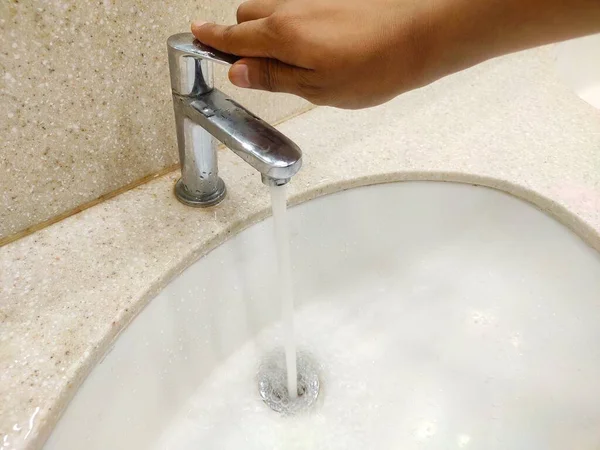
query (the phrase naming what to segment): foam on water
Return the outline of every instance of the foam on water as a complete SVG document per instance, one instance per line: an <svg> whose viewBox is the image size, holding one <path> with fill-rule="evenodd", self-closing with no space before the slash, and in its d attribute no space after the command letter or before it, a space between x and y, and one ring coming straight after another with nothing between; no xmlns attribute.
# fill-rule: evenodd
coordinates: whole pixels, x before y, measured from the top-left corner
<svg viewBox="0 0 600 450"><path fill-rule="evenodd" d="M318 398L320 387L318 368L310 355L301 352L297 354L297 396L293 397L289 396L287 383L286 356L284 351L278 350L262 358L258 373L258 390L263 401L273 410L286 415L295 415L306 411L313 407Z"/></svg>
<svg viewBox="0 0 600 450"><path fill-rule="evenodd" d="M590 378L598 374L581 365L581 357L571 350L586 340L584 334L566 344L560 333L543 334L540 330L559 329L560 320L553 314L538 315L525 329L517 330L511 317L513 305L497 306L478 299L441 297L432 301L421 288L408 303L398 296L399 289L358 289L354 286L336 294L337 301L319 299L295 313L298 346L317 362L321 384L318 401L309 411L289 417L274 412L261 400L257 387L258 365L270 351L282 347L278 325L265 330L255 339L241 348L211 374L165 431L155 449L166 450L314 449L318 450L413 449L508 449L549 450L569 448L588 449L597 448L586 444L600 442L600 412L594 397L599 391L589 392ZM567 349L554 356L536 350L540 345ZM555 378L557 356L560 361L560 377ZM521 344L514 346L514 333L519 333Z"/></svg>

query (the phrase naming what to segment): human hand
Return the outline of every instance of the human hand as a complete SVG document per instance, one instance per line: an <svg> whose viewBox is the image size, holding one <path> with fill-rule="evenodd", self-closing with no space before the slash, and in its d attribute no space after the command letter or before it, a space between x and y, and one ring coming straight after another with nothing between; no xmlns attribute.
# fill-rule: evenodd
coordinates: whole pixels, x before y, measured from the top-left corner
<svg viewBox="0 0 600 450"><path fill-rule="evenodd" d="M518 50L600 31L600 0L594 0L362 0L248 0L238 8L238 25L226 26L200 22L192 23L192 31L197 39L219 50L244 57L230 68L229 77L232 83L241 87L296 94L316 104L350 108L361 108L380 104L400 94L492 57Z"/></svg>
<svg viewBox="0 0 600 450"><path fill-rule="evenodd" d="M314 103L347 108L361 108L385 102L403 92L424 85L436 77L427 65L429 13L429 0L416 1L408 0L266 0L250 0L240 6L238 12L239 25L229 26L194 22L192 31L198 40L219 50L244 57L230 69L229 77L233 84L241 87L296 94Z"/></svg>

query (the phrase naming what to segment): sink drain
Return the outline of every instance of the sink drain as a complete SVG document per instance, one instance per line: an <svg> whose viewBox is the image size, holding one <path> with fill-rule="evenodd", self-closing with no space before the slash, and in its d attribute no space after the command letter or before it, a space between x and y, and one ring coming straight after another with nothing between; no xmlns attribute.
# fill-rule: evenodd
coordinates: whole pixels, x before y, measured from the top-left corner
<svg viewBox="0 0 600 450"><path fill-rule="evenodd" d="M295 399L290 398L287 387L285 356L284 351L277 351L267 356L260 366L258 374L258 387L261 398L271 409L285 415L292 415L310 408L316 401L319 394L320 384L316 366L310 357L304 353L297 353L297 365L298 395Z"/></svg>

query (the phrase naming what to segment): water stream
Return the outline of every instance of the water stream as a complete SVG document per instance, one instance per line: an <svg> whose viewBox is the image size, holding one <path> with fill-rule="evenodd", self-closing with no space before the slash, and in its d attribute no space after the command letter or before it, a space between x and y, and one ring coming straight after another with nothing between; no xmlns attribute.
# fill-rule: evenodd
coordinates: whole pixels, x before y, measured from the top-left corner
<svg viewBox="0 0 600 450"><path fill-rule="evenodd" d="M296 346L294 334L294 306L292 286L289 234L287 219L287 190L285 186L271 186L270 189L278 264L279 271L277 280L278 286L277 290L280 294L282 309L282 323L283 327L287 377L287 389L291 399L296 398L298 390L297 385Z"/></svg>

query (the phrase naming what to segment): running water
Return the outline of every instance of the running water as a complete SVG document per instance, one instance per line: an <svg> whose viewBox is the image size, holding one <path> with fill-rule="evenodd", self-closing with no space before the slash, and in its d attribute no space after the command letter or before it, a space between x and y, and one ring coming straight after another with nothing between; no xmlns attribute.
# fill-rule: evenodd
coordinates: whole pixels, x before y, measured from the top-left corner
<svg viewBox="0 0 600 450"><path fill-rule="evenodd" d="M296 350L294 332L294 322L293 318L294 308L292 285L290 251L287 217L287 204L286 185L281 186L271 186L270 188L277 253L279 271L278 278L278 291L281 297L282 313L283 337L285 349L288 394L291 399L296 399L298 391L297 382Z"/></svg>

